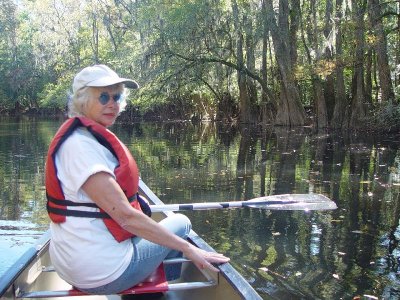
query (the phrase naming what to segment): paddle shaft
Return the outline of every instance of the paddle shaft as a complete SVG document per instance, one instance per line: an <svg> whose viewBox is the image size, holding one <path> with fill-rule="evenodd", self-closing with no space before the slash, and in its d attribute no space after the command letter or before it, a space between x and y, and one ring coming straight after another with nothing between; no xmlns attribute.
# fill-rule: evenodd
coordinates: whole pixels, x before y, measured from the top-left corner
<svg viewBox="0 0 400 300"><path fill-rule="evenodd" d="M231 202L213 202L199 203L177 204L154 205L150 205L150 207L152 212L171 211L183 211L200 210L219 209L238 208L261 205L259 206L278 205L286 205L298 203L297 201L256 201L252 202L244 201L233 201Z"/></svg>

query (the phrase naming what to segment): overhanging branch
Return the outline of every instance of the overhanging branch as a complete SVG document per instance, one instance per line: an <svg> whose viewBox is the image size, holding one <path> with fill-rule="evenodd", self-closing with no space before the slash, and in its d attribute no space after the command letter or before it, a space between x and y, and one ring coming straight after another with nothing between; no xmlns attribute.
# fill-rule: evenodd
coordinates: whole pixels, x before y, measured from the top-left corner
<svg viewBox="0 0 400 300"><path fill-rule="evenodd" d="M263 89L263 90L267 95L268 99L272 102L275 103L273 95L269 89L265 81L258 75L252 72L247 68L245 66L241 67L238 66L238 65L228 61L219 58L207 57L191 57L183 55L179 53L176 53L168 49L171 55L175 56L184 60L194 62L195 64L212 63L218 63L234 69L239 72L242 72L249 77L255 80L260 84Z"/></svg>

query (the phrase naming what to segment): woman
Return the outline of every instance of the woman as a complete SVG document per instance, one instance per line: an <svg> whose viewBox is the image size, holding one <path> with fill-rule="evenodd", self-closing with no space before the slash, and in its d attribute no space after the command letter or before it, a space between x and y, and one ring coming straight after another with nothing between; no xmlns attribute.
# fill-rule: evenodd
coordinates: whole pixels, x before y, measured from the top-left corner
<svg viewBox="0 0 400 300"><path fill-rule="evenodd" d="M75 287L89 293L110 294L120 292L142 281L155 270L164 259L183 255L189 259L198 267L218 271L211 263L225 263L230 259L221 254L204 251L185 241L192 225L186 217L178 213L158 223L143 213L137 194L139 177L136 163L125 146L106 128L113 124L116 118L126 105L127 88L137 89L138 85L135 81L120 77L112 70L104 65L95 65L84 69L75 76L73 84L73 95L69 108L69 118L59 129L50 145L46 165L46 177L47 207L51 221L51 238L50 253L53 264L61 277Z"/></svg>

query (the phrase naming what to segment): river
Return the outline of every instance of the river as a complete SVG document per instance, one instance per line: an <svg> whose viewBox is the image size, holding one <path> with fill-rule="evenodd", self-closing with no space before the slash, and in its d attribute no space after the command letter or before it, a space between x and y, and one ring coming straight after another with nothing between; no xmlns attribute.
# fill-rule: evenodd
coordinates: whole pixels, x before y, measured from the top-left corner
<svg viewBox="0 0 400 300"><path fill-rule="evenodd" d="M129 125L116 124L111 128L127 145L136 159L145 183L166 203L221 201L250 199L263 195L294 193L321 193L335 201L339 209L332 211L273 211L247 208L243 209L185 212L192 221L195 231L217 250L229 256L233 265L265 299L370 299L400 299L400 226L400 135L347 134L315 132L310 128L287 129L283 128L241 129L221 124L180 122L176 123L145 123ZM11 118L1 117L0 125L0 277L12 264L49 226L45 209L44 164L47 146L63 119Z"/></svg>

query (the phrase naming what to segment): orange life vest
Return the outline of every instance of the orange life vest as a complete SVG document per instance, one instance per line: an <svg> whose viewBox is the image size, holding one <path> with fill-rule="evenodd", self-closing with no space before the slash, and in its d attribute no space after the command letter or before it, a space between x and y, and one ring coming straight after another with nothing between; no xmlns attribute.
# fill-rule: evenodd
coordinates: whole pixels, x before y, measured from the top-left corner
<svg viewBox="0 0 400 300"><path fill-rule="evenodd" d="M57 176L57 170L55 162L55 156L62 143L79 127L86 127L89 132L96 138L99 143L105 147L117 158L119 165L115 168L114 172L116 179L134 209L142 210L141 209L137 196L139 180L138 169L135 161L126 146L110 131L104 127L89 119L84 117L77 117L66 120L59 129L50 144L46 162L45 181L47 201L47 210L50 218L53 222L58 223L66 222L66 216L79 217L102 218L107 228L118 242L126 240L134 235L125 230L120 226L107 214L103 210L91 212L79 210L79 206L99 207L94 203L78 203L66 199L62 190L60 181Z"/></svg>

